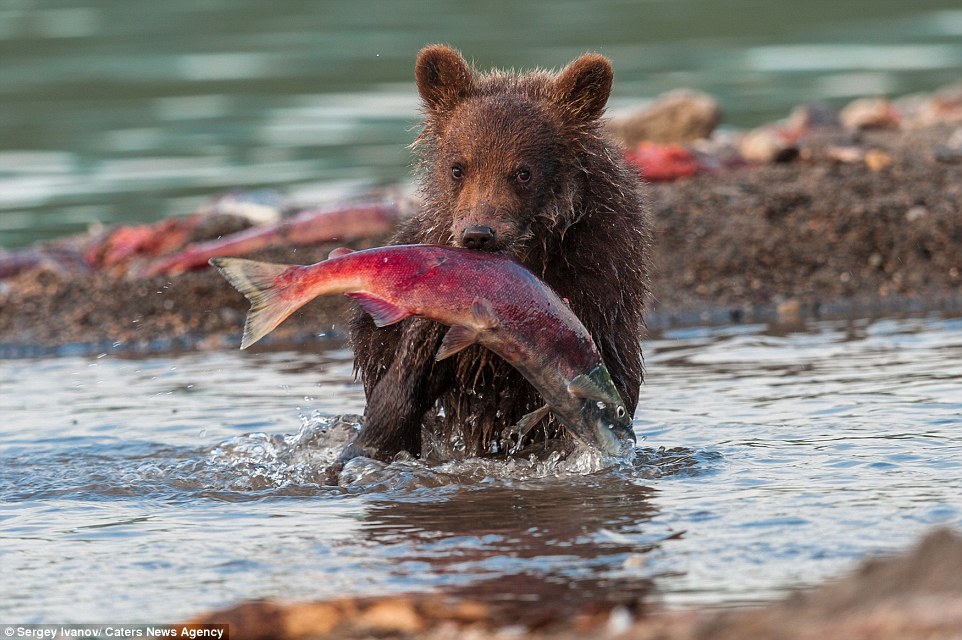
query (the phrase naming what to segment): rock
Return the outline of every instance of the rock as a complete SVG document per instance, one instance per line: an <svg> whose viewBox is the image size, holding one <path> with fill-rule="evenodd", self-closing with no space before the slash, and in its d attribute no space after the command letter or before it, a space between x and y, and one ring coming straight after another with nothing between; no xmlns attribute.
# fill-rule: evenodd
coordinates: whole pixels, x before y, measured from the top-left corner
<svg viewBox="0 0 962 640"><path fill-rule="evenodd" d="M947 164L957 164L962 163L962 127L954 131L948 138L945 144L939 145L934 151L933 156L936 161Z"/></svg>
<svg viewBox="0 0 962 640"><path fill-rule="evenodd" d="M832 161L844 164L853 164L863 162L865 158L865 150L857 145L833 145L826 147L824 152L826 157Z"/></svg>
<svg viewBox="0 0 962 640"><path fill-rule="evenodd" d="M890 153L882 149L872 148L867 149L856 145L832 145L825 148L824 153L829 160L843 164L854 164L863 163L872 171L880 171L891 166L894 161Z"/></svg>
<svg viewBox="0 0 962 640"><path fill-rule="evenodd" d="M228 624L232 640L295 640L311 638L328 638L335 639L381 637L422 637L424 630L442 628L456 632L469 627L486 628L496 624L497 615L486 606L469 602L448 602L441 596L392 596L381 598L341 598L336 600L306 603L284 604L267 601L254 601L202 616L178 626L178 628L194 629L213 624Z"/></svg>
<svg viewBox="0 0 962 640"><path fill-rule="evenodd" d="M662 95L649 105L631 114L612 118L608 123L609 130L628 148L633 148L643 141L684 144L710 137L722 117L721 109L716 99L710 95L689 90L675 90Z"/></svg>
<svg viewBox="0 0 962 640"><path fill-rule="evenodd" d="M799 325L802 321L802 311L801 302L796 298L790 298L777 304L776 309L776 319L779 325Z"/></svg>
<svg viewBox="0 0 962 640"><path fill-rule="evenodd" d="M797 157L799 150L795 136L788 134L776 126L764 126L748 132L741 140L738 146L740 152L746 161L759 164L788 161Z"/></svg>
<svg viewBox="0 0 962 640"><path fill-rule="evenodd" d="M786 128L800 136L816 128L837 129L841 127L841 122L838 111L829 105L818 103L813 103L796 106L791 112L786 122Z"/></svg>
<svg viewBox="0 0 962 640"><path fill-rule="evenodd" d="M886 151L879 149L870 149L865 154L864 160L867 167L873 171L880 171L891 166L893 162L892 156Z"/></svg>
<svg viewBox="0 0 962 640"><path fill-rule="evenodd" d="M847 129L855 131L867 129L897 129L901 124L903 118L892 102L884 98L861 98L850 103L842 109L839 115L841 122Z"/></svg>
<svg viewBox="0 0 962 640"><path fill-rule="evenodd" d="M929 215L929 210L924 206L920 205L916 205L906 210L905 217L906 221L910 223L915 222Z"/></svg>
<svg viewBox="0 0 962 640"><path fill-rule="evenodd" d="M850 639L881 640L915 638L944 639L959 638L962 631L962 537L947 529L939 529L926 536L910 553L894 557L865 561L854 573L813 590L796 594L780 602L755 610L722 614L704 624L696 636L718 640L762 638L835 640Z"/></svg>
<svg viewBox="0 0 962 640"><path fill-rule="evenodd" d="M939 89L935 94L920 101L911 124L916 127L923 127L941 124L962 124L962 83Z"/></svg>

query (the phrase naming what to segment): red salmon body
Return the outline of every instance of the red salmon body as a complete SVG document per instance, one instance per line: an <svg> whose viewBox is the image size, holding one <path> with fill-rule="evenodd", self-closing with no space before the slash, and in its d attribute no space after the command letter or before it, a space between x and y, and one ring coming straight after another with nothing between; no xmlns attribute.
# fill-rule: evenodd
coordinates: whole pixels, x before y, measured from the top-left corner
<svg viewBox="0 0 962 640"><path fill-rule="evenodd" d="M211 261L252 303L241 348L258 341L298 308L319 295L345 294L355 299L380 327L416 315L451 326L436 357L440 360L478 342L518 369L546 400L546 409L534 412L523 428L529 428L550 410L577 437L610 453L619 453L625 440L634 440L629 417L588 331L564 302L548 286L528 270L507 258L489 253L431 245L401 245L354 252L337 252L328 260L309 266L278 265L218 257Z"/></svg>
<svg viewBox="0 0 962 640"><path fill-rule="evenodd" d="M508 340L504 347L511 353L498 353L507 360L534 358L537 353L546 366L565 366L577 374L601 362L597 349L585 328L564 302L538 278L512 260L493 254L441 246L409 245L355 252L308 267L298 283L305 292L327 288L334 281L364 283L359 289L362 293L346 292L359 301L380 326L402 319L389 314L384 316L384 301L409 315L421 316L449 325L469 325L473 322L472 307L477 300L486 300L492 307L499 325L499 337Z"/></svg>

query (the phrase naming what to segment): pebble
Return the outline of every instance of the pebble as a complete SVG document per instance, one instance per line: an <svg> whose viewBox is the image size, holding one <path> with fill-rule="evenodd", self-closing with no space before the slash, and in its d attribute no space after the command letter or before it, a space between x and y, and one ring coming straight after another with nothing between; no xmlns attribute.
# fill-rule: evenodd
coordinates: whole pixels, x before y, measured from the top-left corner
<svg viewBox="0 0 962 640"><path fill-rule="evenodd" d="M880 149L871 149L865 153L865 156L864 160L867 167L873 171L880 171L887 168L893 164L893 157L888 153Z"/></svg>
<svg viewBox="0 0 962 640"><path fill-rule="evenodd" d="M906 221L911 223L927 216L929 212L927 208L919 204L908 209L905 214Z"/></svg>
<svg viewBox="0 0 962 640"><path fill-rule="evenodd" d="M765 164L776 162L782 162L794 159L798 154L798 147L795 141L783 134L774 127L760 127L749 132L742 138L738 146L740 152L746 161L754 163Z"/></svg>

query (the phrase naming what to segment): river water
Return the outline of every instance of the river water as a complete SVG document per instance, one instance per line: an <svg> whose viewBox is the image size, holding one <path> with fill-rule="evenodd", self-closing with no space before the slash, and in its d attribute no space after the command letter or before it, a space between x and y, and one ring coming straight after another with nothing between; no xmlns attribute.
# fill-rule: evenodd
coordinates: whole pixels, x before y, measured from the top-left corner
<svg viewBox="0 0 962 640"><path fill-rule="evenodd" d="M646 343L647 381L634 423L640 444L635 462L605 469L593 456L501 463L475 460L430 467L414 462L349 464L340 489L323 487L320 471L352 432L364 404L345 346L334 342L290 352L197 352L133 358L117 355L0 361L0 622L153 622L178 620L209 608L267 596L286 600L437 590L501 602L577 603L645 598L676 606L723 606L766 599L842 571L867 554L899 550L935 523L962 524L962 322L933 315L924 318L813 324L799 332L777 332L758 325L677 330ZM85 230L92 225L153 220L189 212L224 189L270 187L308 204L407 184L417 108L412 66L419 47L438 40L458 46L480 67L558 67L589 49L611 56L617 71L611 109L622 110L682 85L719 97L729 124L746 127L783 116L797 103L819 99L839 106L857 95L922 92L959 79L962 66L962 15L957 0L768 2L704 0L446 3L437 1L199 0L4 0L0 5L0 250Z"/></svg>
<svg viewBox="0 0 962 640"><path fill-rule="evenodd" d="M250 0L4 0L0 5L0 247L8 248L87 229L91 225L153 220L190 211L226 189L277 188L303 204L332 201L407 181L417 107L412 66L418 50L427 43L446 42L459 48L480 67L557 68L590 49L610 56L617 71L611 106L614 111L641 104L666 90L689 86L718 96L730 125L748 126L783 117L799 102L823 100L839 106L857 96L928 91L962 78L962 11L957 0L812 0L805 2L743 0L553 1L451 3L438 0L288 0L278 3Z"/></svg>
<svg viewBox="0 0 962 640"><path fill-rule="evenodd" d="M568 460L466 461L431 467L415 461L381 464L361 459L347 466L341 488L324 487L322 470L352 433L364 404L362 390L351 376L351 352L336 342L308 350L250 353L218 350L132 359L113 355L0 362L0 619L9 622L169 622L252 598L299 600L363 594L440 591L497 602L582 604L591 600L625 601L640 598L673 606L722 606L764 600L844 571L865 555L901 550L934 524L962 525L962 319L933 317L818 323L790 333L753 325L675 330L646 342L647 380L633 424L640 442L635 462L607 468L588 452Z"/></svg>

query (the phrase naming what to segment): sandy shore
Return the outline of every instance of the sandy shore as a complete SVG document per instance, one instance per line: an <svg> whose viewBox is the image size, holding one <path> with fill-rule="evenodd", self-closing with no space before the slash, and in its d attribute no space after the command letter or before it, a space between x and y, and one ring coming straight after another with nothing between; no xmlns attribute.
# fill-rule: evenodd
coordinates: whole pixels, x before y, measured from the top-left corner
<svg viewBox="0 0 962 640"><path fill-rule="evenodd" d="M788 160L755 164L742 161L726 163L723 144L706 153L695 152L704 168L691 177L649 184L647 188L654 235L650 329L655 331L678 324L760 321L796 322L804 318L886 314L929 310L962 312L962 124L939 124L917 128L849 131L831 127L810 130ZM57 260L45 260L0 282L0 356L112 351L156 351L174 348L216 348L236 345L247 303L210 269L137 280L117 269L70 268L69 261L56 257L68 251L40 247ZM273 333L267 346L342 332L349 303L339 297L316 300ZM350 243L334 242L259 250L250 257L302 264L322 259L336 246L375 246L385 241L382 233Z"/></svg>

